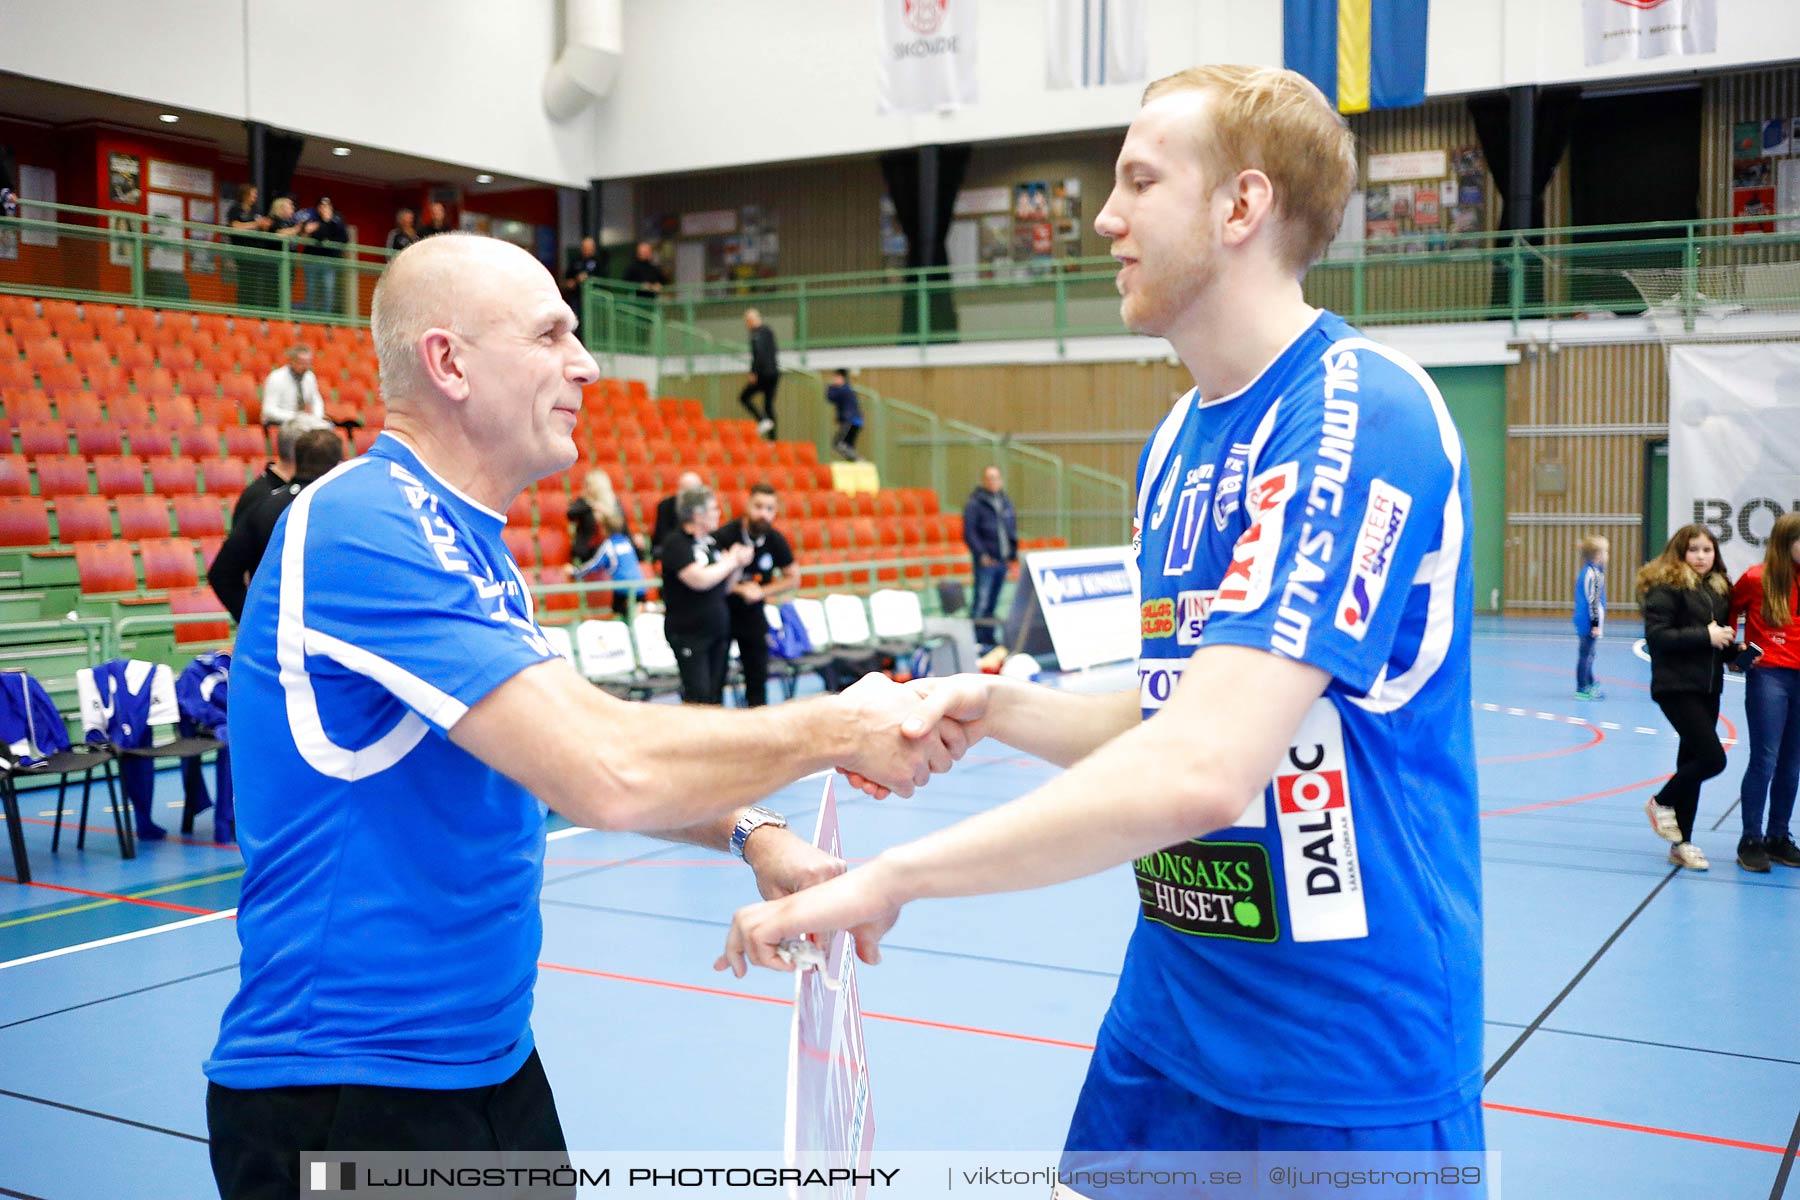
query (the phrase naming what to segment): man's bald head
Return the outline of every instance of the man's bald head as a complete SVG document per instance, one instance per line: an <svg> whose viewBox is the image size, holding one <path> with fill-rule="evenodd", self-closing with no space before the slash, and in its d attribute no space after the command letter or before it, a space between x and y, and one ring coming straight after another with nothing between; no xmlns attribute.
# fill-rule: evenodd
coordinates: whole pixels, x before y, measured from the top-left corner
<svg viewBox="0 0 1800 1200"><path fill-rule="evenodd" d="M677 494L704 487L704 481L698 473L690 470L682 473L678 478L676 488Z"/></svg>
<svg viewBox="0 0 1800 1200"><path fill-rule="evenodd" d="M430 329L444 329L465 337L478 336L499 313L549 273L526 251L504 241L472 234L453 232L414 243L394 257L375 287L371 309L371 328L379 365L381 392L386 403L403 407L427 394L429 386L421 361L420 341Z"/></svg>

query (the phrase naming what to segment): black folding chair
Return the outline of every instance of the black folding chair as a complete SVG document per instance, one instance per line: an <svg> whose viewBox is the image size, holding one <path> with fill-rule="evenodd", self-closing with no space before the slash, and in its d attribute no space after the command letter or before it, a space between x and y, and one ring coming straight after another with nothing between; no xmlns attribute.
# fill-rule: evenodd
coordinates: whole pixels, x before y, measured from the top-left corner
<svg viewBox="0 0 1800 1200"><path fill-rule="evenodd" d="M108 746L96 744L77 744L38 763L23 764L0 750L6 766L4 779L0 786L4 791L9 832L12 836L15 862L23 868L24 851L18 816L17 780L56 777L58 781L56 813L52 842L52 853L59 852L62 824L67 802L67 787L70 776L80 774L83 784L76 848L84 849L89 816L94 771L99 771L105 786L122 857L131 860L136 854L135 837L132 824L124 819L115 780L116 753ZM28 875L20 874L21 882L28 882Z"/></svg>

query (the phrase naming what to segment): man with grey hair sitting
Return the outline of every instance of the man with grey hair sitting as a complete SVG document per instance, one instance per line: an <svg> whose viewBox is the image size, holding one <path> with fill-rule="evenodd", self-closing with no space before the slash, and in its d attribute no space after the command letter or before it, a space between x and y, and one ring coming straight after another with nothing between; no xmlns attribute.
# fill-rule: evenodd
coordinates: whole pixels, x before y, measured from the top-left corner
<svg viewBox="0 0 1800 1200"><path fill-rule="evenodd" d="M251 582L232 664L230 728L244 874L239 909L240 981L205 1069L212 1169L224 1198L298 1194L302 1153L365 1149L564 1152L567 1143L529 1022L541 948L546 808L592 829L647 832L734 853L750 866L762 896L781 896L837 875L845 864L791 834L781 816L752 802L814 771L842 766L908 795L967 748L961 725L924 726L917 694L874 674L838 695L731 714L699 706L628 704L589 684L552 646L537 623L529 584L501 538L510 504L529 485L574 466L583 388L600 377L551 274L525 251L495 239L451 233L417 242L394 257L374 291L372 324L388 421L373 446L293 497ZM591 1028L604 1039L616 1024L602 1017Z"/></svg>
<svg viewBox="0 0 1800 1200"><path fill-rule="evenodd" d="M731 627L727 596L755 551L745 542L721 550L712 536L721 523L720 504L712 491L702 485L683 489L674 499L678 526L656 549L661 568L666 634L678 660L683 700L690 704L721 704L728 665Z"/></svg>
<svg viewBox="0 0 1800 1200"><path fill-rule="evenodd" d="M276 460L266 463L264 471L248 484L234 505L232 516L234 524L266 497L288 486L294 477L296 446L303 435L311 431L332 429L333 425L322 417L303 413L284 420L278 428L275 444Z"/></svg>

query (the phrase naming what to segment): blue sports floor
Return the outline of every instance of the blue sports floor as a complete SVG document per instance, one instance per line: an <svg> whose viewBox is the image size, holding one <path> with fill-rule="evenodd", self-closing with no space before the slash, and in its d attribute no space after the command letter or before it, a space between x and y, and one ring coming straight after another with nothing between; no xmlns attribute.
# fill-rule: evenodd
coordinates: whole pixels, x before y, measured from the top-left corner
<svg viewBox="0 0 1800 1200"><path fill-rule="evenodd" d="M1597 668L1607 699L1583 704L1572 699L1573 637L1558 624L1515 621L1483 625L1474 650L1487 918L1488 1130L1509 1197L1777 1197L1787 1188L1800 1131L1800 870L1752 876L1734 864L1742 748L1704 793L1697 840L1714 864L1708 874L1676 872L1645 819L1643 800L1672 766L1676 744L1646 692L1648 669L1623 631L1601 643ZM0 885L0 1195L72 1200L211 1196L200 1068L235 980L237 945L231 919L241 864L234 848L169 840L122 864L103 812L85 850L52 855L44 792L23 797L36 883ZM546 930L534 1025L572 1146L589 1150L762 1149L779 1147L791 979L766 972L740 982L710 970L732 909L754 898L749 873L726 857L638 837L569 830L550 844L543 908ZM1129 870L1122 869L1039 893L915 906L890 935L884 964L861 975L879 1145L891 1149L1041 1149L1058 1147L1137 907ZM912 801L844 803L845 852L863 857L1028 791L1052 769L987 743ZM772 799L793 817L813 810L820 785L810 780ZM1742 728L1742 685L1727 683L1726 736ZM174 802L179 781L165 772L161 794Z"/></svg>

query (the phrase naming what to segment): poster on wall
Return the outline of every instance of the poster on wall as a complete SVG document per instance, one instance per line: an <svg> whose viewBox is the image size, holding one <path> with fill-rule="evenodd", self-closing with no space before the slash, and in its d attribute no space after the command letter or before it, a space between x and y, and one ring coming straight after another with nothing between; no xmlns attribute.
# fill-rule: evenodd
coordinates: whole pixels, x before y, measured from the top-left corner
<svg viewBox="0 0 1800 1200"><path fill-rule="evenodd" d="M112 266L130 266L132 261L131 235L136 223L128 217L114 215L107 218L109 232L108 253L108 261Z"/></svg>
<svg viewBox="0 0 1800 1200"><path fill-rule="evenodd" d="M18 216L23 219L51 222L56 219L53 209L35 207L29 202L40 201L50 205L56 203L56 171L50 168L23 165L18 168L19 182L17 196L19 203ZM59 243L55 229L26 229L20 231L19 240L22 245L54 247Z"/></svg>
<svg viewBox="0 0 1800 1200"><path fill-rule="evenodd" d="M187 221L202 224L214 224L217 215L215 203L210 199L191 199L187 201ZM216 260L210 250L196 246L189 254L189 270L201 274L213 274L216 270ZM189 230L189 240L201 244L216 240L216 234L210 232Z"/></svg>
<svg viewBox="0 0 1800 1200"><path fill-rule="evenodd" d="M183 272L185 265L185 255L180 245L183 234L179 223L185 218L185 204L182 196L149 191L146 195L146 210L149 217L148 235L152 238L148 266L151 271Z"/></svg>
<svg viewBox="0 0 1800 1200"><path fill-rule="evenodd" d="M1014 185L1013 211L1015 220L1022 222L1045 220L1050 216L1047 184L1042 181Z"/></svg>
<svg viewBox="0 0 1800 1200"><path fill-rule="evenodd" d="M109 154L108 165L108 198L111 203L135 208L143 204L143 193L141 185L141 160L134 155L114 152Z"/></svg>
<svg viewBox="0 0 1800 1200"><path fill-rule="evenodd" d="M148 187L154 190L177 192L210 197L214 190L214 173L209 169L151 159L149 165Z"/></svg>
<svg viewBox="0 0 1800 1200"><path fill-rule="evenodd" d="M8 227L0 227L0 261L12 261L18 259L18 234L15 229ZM18 216L18 204L15 192L5 183L0 183L0 219L13 218Z"/></svg>
<svg viewBox="0 0 1800 1200"><path fill-rule="evenodd" d="M1778 212L1784 214L1800 214L1800 157L1792 157L1779 162L1775 193L1775 207ZM1782 232L1800 232L1800 218L1780 222Z"/></svg>

